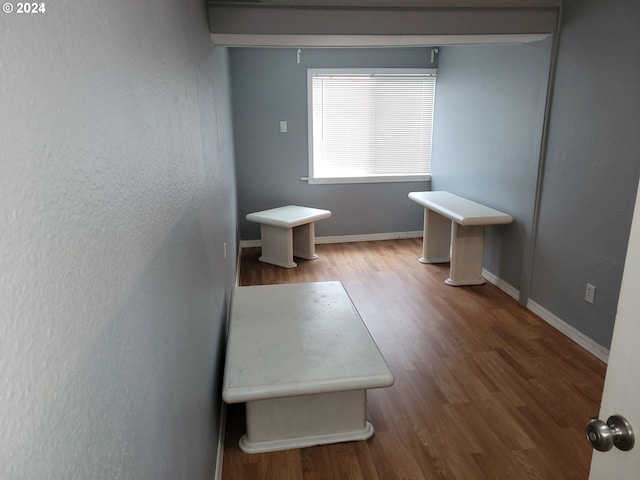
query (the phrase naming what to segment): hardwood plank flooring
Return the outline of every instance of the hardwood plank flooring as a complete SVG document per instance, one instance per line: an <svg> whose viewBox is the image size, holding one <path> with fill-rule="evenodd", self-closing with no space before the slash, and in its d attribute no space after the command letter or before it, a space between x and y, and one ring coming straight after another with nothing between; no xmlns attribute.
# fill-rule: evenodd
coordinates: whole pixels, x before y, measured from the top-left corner
<svg viewBox="0 0 640 480"><path fill-rule="evenodd" d="M490 284L470 287L445 286L449 265L425 265L418 262L421 251L421 239L317 245L318 260L297 260L298 268L285 269L258 262L260 248L242 250L239 285L252 285L341 280L396 377L393 387L368 391L368 419L377 431L370 440L251 455L239 450L238 441L245 430L243 405L229 405L222 472L223 480L282 480L505 479L587 479L592 451L582 430L587 420L598 415L606 365Z"/></svg>

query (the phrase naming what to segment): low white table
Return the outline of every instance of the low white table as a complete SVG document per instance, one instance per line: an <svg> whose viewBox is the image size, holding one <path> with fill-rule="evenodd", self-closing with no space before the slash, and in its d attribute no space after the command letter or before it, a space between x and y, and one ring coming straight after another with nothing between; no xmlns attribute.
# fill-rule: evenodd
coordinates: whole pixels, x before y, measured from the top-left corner
<svg viewBox="0 0 640 480"><path fill-rule="evenodd" d="M482 270L485 226L493 224L508 224L513 220L510 215L458 196L442 191L431 191L429 192L412 192L408 195L410 199L424 206L423 254L419 261L423 263L443 263L450 262L450 276L445 282L449 285L455 286L483 284Z"/></svg>
<svg viewBox="0 0 640 480"><path fill-rule="evenodd" d="M286 268L292 268L297 266L293 259L294 256L306 259L314 259L319 258L315 252L315 221L331 217L331 211L301 206L289 205L272 209L246 214L246 220L261 224L261 234L262 254L258 259L263 262Z"/></svg>
<svg viewBox="0 0 640 480"><path fill-rule="evenodd" d="M247 433L239 440L240 449L249 453L271 451L370 438L374 430L366 418L366 389L393 385L394 377L340 281L310 283L241 287L234 289L223 386L223 400L228 403L246 402Z"/></svg>

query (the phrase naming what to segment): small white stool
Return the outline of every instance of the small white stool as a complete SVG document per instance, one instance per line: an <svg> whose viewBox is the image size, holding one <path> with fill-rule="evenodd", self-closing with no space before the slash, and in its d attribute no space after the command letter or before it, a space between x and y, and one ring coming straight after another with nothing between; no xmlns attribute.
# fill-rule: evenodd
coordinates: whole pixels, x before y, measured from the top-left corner
<svg viewBox="0 0 640 480"><path fill-rule="evenodd" d="M261 232L262 254L258 259L263 262L286 268L292 268L298 266L293 260L294 256L306 259L314 259L319 258L315 252L315 221L331 217L331 211L300 206L289 205L287 206L246 214L246 220L261 224Z"/></svg>

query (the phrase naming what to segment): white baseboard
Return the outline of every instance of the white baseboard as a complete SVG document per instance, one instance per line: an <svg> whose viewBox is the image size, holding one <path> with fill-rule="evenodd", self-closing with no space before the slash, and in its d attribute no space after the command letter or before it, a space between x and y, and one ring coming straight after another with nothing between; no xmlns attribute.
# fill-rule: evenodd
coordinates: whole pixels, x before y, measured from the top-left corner
<svg viewBox="0 0 640 480"><path fill-rule="evenodd" d="M519 301L520 291L508 283L487 270L483 268L482 271L482 276L488 281L513 298L517 301Z"/></svg>
<svg viewBox="0 0 640 480"><path fill-rule="evenodd" d="M527 303L527 308L575 342L604 362L608 364L609 350L600 345L540 305L533 300L529 299Z"/></svg>
<svg viewBox="0 0 640 480"><path fill-rule="evenodd" d="M242 251L243 245L242 247L241 241L237 248L236 265L235 286L235 287L239 286L240 275L240 271L241 259ZM229 318L227 318L227 326L229 322ZM229 315L226 316L229 317Z"/></svg>
<svg viewBox="0 0 640 480"><path fill-rule="evenodd" d="M423 236L423 230L418 231L398 232L371 234L348 235L336 236L324 236L316 238L316 244L339 243L359 242L370 241L392 240L396 239L419 238Z"/></svg>
<svg viewBox="0 0 640 480"><path fill-rule="evenodd" d="M222 401L220 417L220 426L218 436L218 444L216 462L216 466L214 474L214 480L221 480L222 476L223 461L224 445L226 422L226 413L227 409L224 401Z"/></svg>
<svg viewBox="0 0 640 480"><path fill-rule="evenodd" d="M579 331L532 300L528 300L527 305L528 309L576 343L604 362L608 363L609 350L603 347ZM483 268L482 274L485 279L499 288L517 301L519 300L519 291L514 287Z"/></svg>
<svg viewBox="0 0 640 480"><path fill-rule="evenodd" d="M355 242L372 241L388 240L412 238L420 238L423 234L423 230L418 231L398 232L367 234L331 236L318 236L314 239L316 244L343 243ZM241 248L261 247L261 240L241 240L240 245Z"/></svg>
<svg viewBox="0 0 640 480"><path fill-rule="evenodd" d="M226 426L227 404L222 400L220 412L220 424L218 436L218 444L216 460L216 465L213 480L221 480L222 476L223 461L224 445ZM242 249L242 245L237 248L236 264L235 287L239 287L239 277L241 257ZM228 334L229 319L229 314L227 314L227 324L226 333Z"/></svg>
<svg viewBox="0 0 640 480"><path fill-rule="evenodd" d="M261 240L257 239L259 240L242 240L240 241L239 250L243 248L249 248L260 247L261 245Z"/></svg>

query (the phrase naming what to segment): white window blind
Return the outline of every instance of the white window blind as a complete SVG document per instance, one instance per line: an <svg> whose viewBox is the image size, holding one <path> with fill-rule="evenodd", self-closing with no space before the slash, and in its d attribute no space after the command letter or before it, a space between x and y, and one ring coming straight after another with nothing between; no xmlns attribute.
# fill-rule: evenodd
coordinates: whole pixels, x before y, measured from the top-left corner
<svg viewBox="0 0 640 480"><path fill-rule="evenodd" d="M327 183L345 181L397 181L427 178L430 173L435 87L435 69L388 70L365 71L359 70L323 70L309 69L309 100L310 170L309 181L313 183Z"/></svg>

